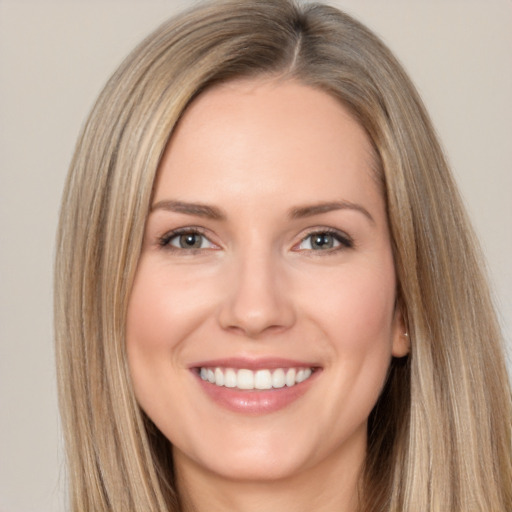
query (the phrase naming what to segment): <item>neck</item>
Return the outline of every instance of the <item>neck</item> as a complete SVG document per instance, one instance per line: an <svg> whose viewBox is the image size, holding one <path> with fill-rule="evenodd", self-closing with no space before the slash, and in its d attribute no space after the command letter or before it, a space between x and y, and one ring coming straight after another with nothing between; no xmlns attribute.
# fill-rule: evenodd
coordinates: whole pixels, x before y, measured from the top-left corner
<svg viewBox="0 0 512 512"><path fill-rule="evenodd" d="M276 480L266 480L250 481L225 478L197 465L189 459L185 464L176 464L177 484L184 512L230 512L234 510L238 512L267 512L271 510L291 510L295 512L334 512L356 512L358 508L358 492L362 465L364 458L364 449L359 457L360 463L355 465L353 459L351 464L340 465L336 457L331 463L323 464L319 467L311 467L291 476ZM183 454L175 454L177 459L183 461Z"/></svg>

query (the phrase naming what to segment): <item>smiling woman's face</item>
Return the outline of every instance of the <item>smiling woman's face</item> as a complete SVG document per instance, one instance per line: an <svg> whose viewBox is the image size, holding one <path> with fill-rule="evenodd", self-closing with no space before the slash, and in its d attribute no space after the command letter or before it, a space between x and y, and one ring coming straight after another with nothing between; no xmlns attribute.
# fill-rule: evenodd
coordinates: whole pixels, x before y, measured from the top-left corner
<svg viewBox="0 0 512 512"><path fill-rule="evenodd" d="M367 135L341 104L327 94L292 81L236 81L215 88L200 96L186 112L171 140L160 167L142 251L129 304L127 327L127 350L136 396L142 408L173 445L176 468L194 468L228 478L275 479L318 468L359 467L365 455L367 418L382 389L392 355L401 356L407 352L401 317L395 308L396 281L384 201L372 168L374 155Z"/></svg>

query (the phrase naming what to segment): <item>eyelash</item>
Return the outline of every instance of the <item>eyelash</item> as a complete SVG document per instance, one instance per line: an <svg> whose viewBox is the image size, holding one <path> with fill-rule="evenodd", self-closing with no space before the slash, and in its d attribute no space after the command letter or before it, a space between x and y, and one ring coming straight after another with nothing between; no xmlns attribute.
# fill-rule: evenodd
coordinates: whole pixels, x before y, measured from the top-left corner
<svg viewBox="0 0 512 512"><path fill-rule="evenodd" d="M171 245L171 241L175 238L184 235L191 235L200 236L204 238L213 244L206 235L204 231L197 227L187 227L185 228L180 228L169 232L164 235L158 239L158 245L163 248L173 251L185 251L193 253L203 250L202 248L181 248L175 247Z"/></svg>
<svg viewBox="0 0 512 512"><path fill-rule="evenodd" d="M314 253L312 252L334 253L343 250L354 248L354 241L347 234L331 228L315 228L305 235L294 248L303 244L307 239L316 235L326 235L330 236L341 245L323 250L305 249L296 249L297 251ZM184 235L192 235L204 237L209 243L215 245L208 238L203 230L197 227L187 227L174 230L167 233L158 239L158 245L163 248L174 251L186 251L190 253L195 253L205 249L203 248L187 248L183 247L179 248L171 245L171 241L175 238Z"/></svg>
<svg viewBox="0 0 512 512"><path fill-rule="evenodd" d="M354 241L347 234L331 228L314 228L303 237L299 243L294 246L295 247L302 245L307 239L312 237L316 235L327 235L331 236L334 240L340 244L338 247L329 248L324 250L302 249L296 249L299 251L306 251L312 253L327 253L331 254L340 251L354 248Z"/></svg>

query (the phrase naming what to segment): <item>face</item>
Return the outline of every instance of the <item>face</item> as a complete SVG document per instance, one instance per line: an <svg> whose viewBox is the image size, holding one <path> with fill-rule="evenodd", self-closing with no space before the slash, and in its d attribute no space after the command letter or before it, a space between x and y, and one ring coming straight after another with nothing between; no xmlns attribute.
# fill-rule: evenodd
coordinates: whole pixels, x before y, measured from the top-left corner
<svg viewBox="0 0 512 512"><path fill-rule="evenodd" d="M365 132L339 102L325 93L291 81L237 81L217 87L200 96L184 115L168 146L160 166L141 255L129 304L127 323L127 352L136 396L141 407L173 445L176 468L193 467L228 478L267 479L281 478L309 470L361 463L365 455L367 418L383 386L391 357L404 355L407 350L400 313L396 309L396 279L383 197L374 177L372 148Z"/></svg>

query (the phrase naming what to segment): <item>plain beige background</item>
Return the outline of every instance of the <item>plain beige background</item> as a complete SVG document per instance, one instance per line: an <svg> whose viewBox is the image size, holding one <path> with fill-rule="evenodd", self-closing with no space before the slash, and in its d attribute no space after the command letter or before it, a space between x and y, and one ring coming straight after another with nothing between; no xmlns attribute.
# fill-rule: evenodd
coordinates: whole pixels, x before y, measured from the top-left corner
<svg viewBox="0 0 512 512"><path fill-rule="evenodd" d="M0 512L61 512L65 510L63 455L59 434L52 341L52 274L53 244L61 190L78 131L98 91L118 63L142 37L177 10L193 2L166 0L0 0ZM496 297L509 346L512 342L512 101L512 0L342 0L330 2L346 9L379 33L406 66L427 104L459 183L487 257Z"/></svg>

